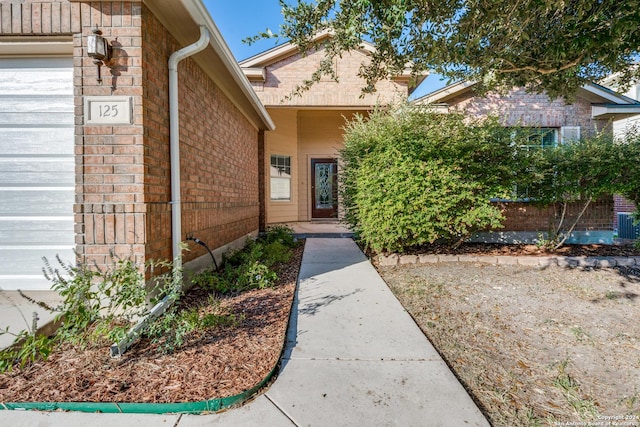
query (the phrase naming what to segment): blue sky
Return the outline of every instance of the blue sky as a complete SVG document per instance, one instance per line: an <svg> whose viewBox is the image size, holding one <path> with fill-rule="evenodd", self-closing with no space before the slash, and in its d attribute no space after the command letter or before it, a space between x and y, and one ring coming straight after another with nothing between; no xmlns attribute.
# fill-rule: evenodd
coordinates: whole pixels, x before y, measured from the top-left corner
<svg viewBox="0 0 640 427"><path fill-rule="evenodd" d="M287 41L285 40L262 40L250 46L241 41L269 28L274 32L277 32L282 21L282 17L278 0L202 0L237 60L240 61ZM444 86L447 82L441 81L438 75L430 75L414 93L412 97L418 97Z"/></svg>

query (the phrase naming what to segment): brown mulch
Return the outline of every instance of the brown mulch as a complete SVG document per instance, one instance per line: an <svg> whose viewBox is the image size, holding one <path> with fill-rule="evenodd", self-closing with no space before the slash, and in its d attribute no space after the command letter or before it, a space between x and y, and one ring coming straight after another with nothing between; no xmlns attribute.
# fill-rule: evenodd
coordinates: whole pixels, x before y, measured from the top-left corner
<svg viewBox="0 0 640 427"><path fill-rule="evenodd" d="M120 358L110 358L108 345L97 348L80 349L69 346L53 353L47 361L0 375L0 402L70 402L127 402L166 403L199 401L236 395L259 384L278 363L283 347L303 249L300 244L289 262L276 268L279 279L276 287L250 291L237 295L221 297L221 309L235 313L240 320L235 326L220 327L192 333L185 347L173 354L162 354L150 340L142 340ZM208 298L202 289L193 288L182 301L200 305Z"/></svg>
<svg viewBox="0 0 640 427"><path fill-rule="evenodd" d="M640 256L640 250L631 245L607 245L601 244L573 245L565 245L554 251L547 250L543 247L530 244L512 244L472 243L464 243L457 248L452 248L451 246L435 244L417 248L405 253L410 254L446 254L469 255L515 256L525 255L528 256L548 256L553 255L562 256L621 257Z"/></svg>

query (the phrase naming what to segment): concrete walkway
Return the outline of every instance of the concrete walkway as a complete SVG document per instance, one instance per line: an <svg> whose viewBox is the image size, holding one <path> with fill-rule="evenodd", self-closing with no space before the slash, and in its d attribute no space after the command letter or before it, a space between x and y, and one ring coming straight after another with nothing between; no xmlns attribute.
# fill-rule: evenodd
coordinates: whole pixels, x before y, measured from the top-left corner
<svg viewBox="0 0 640 427"><path fill-rule="evenodd" d="M312 238L307 240L282 368L277 380L266 392L242 407L211 415L151 415L52 413L0 411L0 424L15 426L53 426L136 426L145 425L180 426L424 426L489 426L487 421L461 385L352 240L342 239Z"/></svg>

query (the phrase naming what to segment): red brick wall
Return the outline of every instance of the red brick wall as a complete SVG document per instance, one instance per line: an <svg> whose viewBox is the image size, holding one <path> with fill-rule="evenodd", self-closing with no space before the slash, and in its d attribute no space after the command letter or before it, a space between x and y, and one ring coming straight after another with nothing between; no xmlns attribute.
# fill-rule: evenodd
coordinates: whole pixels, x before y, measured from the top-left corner
<svg viewBox="0 0 640 427"><path fill-rule="evenodd" d="M72 8L79 7L80 11L81 33L74 35L74 70L76 105L76 201L75 212L77 252L88 260L104 266L112 252L122 257L133 257L139 262L145 261L147 208L144 202L144 135L142 101L141 33L142 3L116 1L96 3L72 3ZM94 126L84 125L83 101L85 96L131 96L133 100L133 124L125 126ZM113 45L113 58L102 69L103 84L97 82L97 67L86 54L86 39L96 25Z"/></svg>
<svg viewBox="0 0 640 427"><path fill-rule="evenodd" d="M615 214L614 219L614 228L618 230L618 218L617 213L619 212L632 213L637 211L635 204L631 201L619 195L614 195L614 210Z"/></svg>
<svg viewBox="0 0 640 427"><path fill-rule="evenodd" d="M168 57L181 47L142 1L18 1L0 0L0 35L67 35L74 39L74 61L76 185L75 224L77 252L88 262L106 265L112 252L124 257L132 256L138 261L171 258L171 213L169 139ZM192 59L186 58L179 67L182 209L183 239L193 234L214 249L257 230L259 218L258 161L258 132L235 106ZM133 100L133 124L125 126L86 126L83 108L84 96L131 96ZM102 70L103 84L97 82L96 67L86 53L86 39L96 25L113 47L113 58ZM191 244L191 251L185 253L185 262L207 253L201 246Z"/></svg>
<svg viewBox="0 0 640 427"><path fill-rule="evenodd" d="M506 218L504 225L503 231L535 231L546 232L559 222L562 213L560 209L552 206L545 208L537 208L532 203L518 202L497 203ZM613 199L609 197L596 202L592 202L575 229L575 231L608 230L613 230ZM565 224L572 224L574 220L584 205L580 202L569 204L566 214Z"/></svg>
<svg viewBox="0 0 640 427"><path fill-rule="evenodd" d="M197 64L193 59L187 58L179 63L180 150L182 221L183 240L194 235L213 249L222 246L247 234L258 230L259 207L258 184L258 132ZM145 137L145 200L149 217L147 224L147 257L155 259L171 259L171 228L168 81L168 61L170 55L181 47L156 18L145 9L142 31L142 53L144 98L143 102ZM189 251L184 253L185 262L207 253L205 249L192 243Z"/></svg>
<svg viewBox="0 0 640 427"><path fill-rule="evenodd" d="M567 104L561 99L550 100L546 94L531 94L522 89L515 89L504 95L490 93L480 97L471 92L465 93L447 102L448 104L469 114L478 117L485 117L489 115L497 115L506 126L521 126L552 127L559 128L563 126L581 126L581 135L587 135L596 129L602 129L610 125L607 120L596 120L591 118L591 102L578 96L573 104Z"/></svg>

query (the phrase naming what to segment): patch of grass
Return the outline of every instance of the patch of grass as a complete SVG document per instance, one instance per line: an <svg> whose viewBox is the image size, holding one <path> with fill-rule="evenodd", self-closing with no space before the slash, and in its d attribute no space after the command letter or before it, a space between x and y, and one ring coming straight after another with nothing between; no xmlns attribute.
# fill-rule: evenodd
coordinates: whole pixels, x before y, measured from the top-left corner
<svg viewBox="0 0 640 427"><path fill-rule="evenodd" d="M581 394L580 386L576 380L567 372L567 368L569 361L568 359L559 363L557 368L559 372L552 382L553 386L559 389L562 393L569 405L573 408L575 412L583 421L595 419L599 415L595 402L589 399L583 398Z"/></svg>
<svg viewBox="0 0 640 427"><path fill-rule="evenodd" d="M570 328L571 332L573 333L576 338L578 342L583 343L587 342L593 344L594 344L594 342L591 336L579 326L575 326Z"/></svg>

